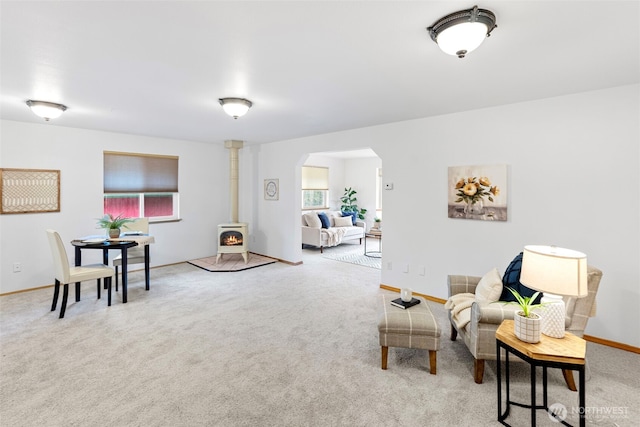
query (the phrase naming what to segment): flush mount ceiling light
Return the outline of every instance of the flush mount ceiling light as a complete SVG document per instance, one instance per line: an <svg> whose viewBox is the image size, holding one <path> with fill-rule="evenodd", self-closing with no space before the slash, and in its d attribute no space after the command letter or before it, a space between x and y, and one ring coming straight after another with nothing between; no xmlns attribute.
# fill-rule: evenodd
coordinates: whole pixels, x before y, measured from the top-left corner
<svg viewBox="0 0 640 427"><path fill-rule="evenodd" d="M246 99L242 98L220 98L219 102L222 106L223 110L229 115L236 119L239 117L244 116L252 106L252 102Z"/></svg>
<svg viewBox="0 0 640 427"><path fill-rule="evenodd" d="M27 100L26 102L27 106L31 109L33 113L40 117L44 118L48 122L50 119L59 117L67 108L66 106L61 104L43 101Z"/></svg>
<svg viewBox="0 0 640 427"><path fill-rule="evenodd" d="M444 17L435 22L432 26L427 28L433 41L436 42L442 51L450 55L456 55L460 58L464 58L466 54L476 49L491 32L496 26L496 17L491 11L474 6L472 9L455 12Z"/></svg>

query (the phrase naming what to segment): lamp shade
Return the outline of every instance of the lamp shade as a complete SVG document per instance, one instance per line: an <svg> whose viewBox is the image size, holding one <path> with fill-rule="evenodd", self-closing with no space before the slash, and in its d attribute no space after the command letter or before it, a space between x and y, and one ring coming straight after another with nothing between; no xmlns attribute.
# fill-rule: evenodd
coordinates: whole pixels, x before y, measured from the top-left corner
<svg viewBox="0 0 640 427"><path fill-rule="evenodd" d="M587 295L587 259L584 253L568 249L551 246L528 245L524 247L520 282L526 286L539 291L559 295L581 297Z"/></svg>
<svg viewBox="0 0 640 427"><path fill-rule="evenodd" d="M436 42L442 51L450 55L454 55L463 58L470 52L478 48L485 38L489 36L492 30L497 27L495 15L491 11L484 9L480 9L476 6L472 9L459 11L448 15L440 19L430 27L427 28L433 41Z"/></svg>
<svg viewBox="0 0 640 427"><path fill-rule="evenodd" d="M244 116L252 106L252 102L246 99L242 98L220 98L219 102L226 113L235 119Z"/></svg>
<svg viewBox="0 0 640 427"><path fill-rule="evenodd" d="M43 101L29 100L26 103L28 107L32 110L32 112L38 116L43 118L47 121L51 120L50 119L59 117L67 108L66 106L61 104Z"/></svg>
<svg viewBox="0 0 640 427"><path fill-rule="evenodd" d="M486 38L487 28L484 24L476 22L467 22L445 29L437 38L437 43L442 51L450 55L457 55L462 51L469 53L476 49L483 41Z"/></svg>

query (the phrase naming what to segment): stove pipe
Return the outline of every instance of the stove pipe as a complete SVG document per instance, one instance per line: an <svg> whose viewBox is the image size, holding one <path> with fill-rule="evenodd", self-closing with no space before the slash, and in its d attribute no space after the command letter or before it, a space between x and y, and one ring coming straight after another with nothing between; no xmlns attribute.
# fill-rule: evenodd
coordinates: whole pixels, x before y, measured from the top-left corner
<svg viewBox="0 0 640 427"><path fill-rule="evenodd" d="M243 148L243 141L239 140L225 140L225 148L229 149L230 169L230 185L229 189L230 195L230 222L234 223L238 223L238 210L239 188L239 171L238 150Z"/></svg>

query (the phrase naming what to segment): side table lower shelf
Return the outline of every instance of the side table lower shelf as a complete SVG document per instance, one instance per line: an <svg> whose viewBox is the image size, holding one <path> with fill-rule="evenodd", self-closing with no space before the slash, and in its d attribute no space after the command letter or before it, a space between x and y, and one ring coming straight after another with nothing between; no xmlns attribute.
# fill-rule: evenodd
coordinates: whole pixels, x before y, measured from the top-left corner
<svg viewBox="0 0 640 427"><path fill-rule="evenodd" d="M511 405L527 408L531 408L531 426L536 426L536 410L542 409L559 423L567 426L571 426L561 417L549 411L547 388L547 368L555 368L579 371L579 400L580 426L584 427L586 423L585 412L585 364L586 342L582 339L570 333L566 333L565 338L559 339L542 336L540 343L532 344L524 342L515 337L513 320L505 320L496 332L497 379L498 421L505 426L510 426L505 420L509 415ZM509 371L509 357L510 353L530 364L531 396L531 404L525 404L512 401L510 396ZM543 401L541 406L536 403L536 366L542 366ZM503 412L502 407L502 374L501 349L505 349L505 378L506 406Z"/></svg>

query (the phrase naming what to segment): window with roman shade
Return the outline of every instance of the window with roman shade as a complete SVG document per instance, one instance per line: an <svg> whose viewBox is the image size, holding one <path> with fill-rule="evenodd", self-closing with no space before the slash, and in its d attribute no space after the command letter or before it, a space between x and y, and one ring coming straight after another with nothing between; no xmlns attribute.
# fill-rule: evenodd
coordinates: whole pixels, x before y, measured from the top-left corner
<svg viewBox="0 0 640 427"><path fill-rule="evenodd" d="M179 157L173 156L104 151L103 155L104 161L104 177L103 181L104 189L104 213L115 216L120 215L127 217L147 217L152 221L179 219L178 165Z"/></svg>
<svg viewBox="0 0 640 427"><path fill-rule="evenodd" d="M329 178L329 168L325 167L309 166L302 166L302 209L328 209Z"/></svg>

